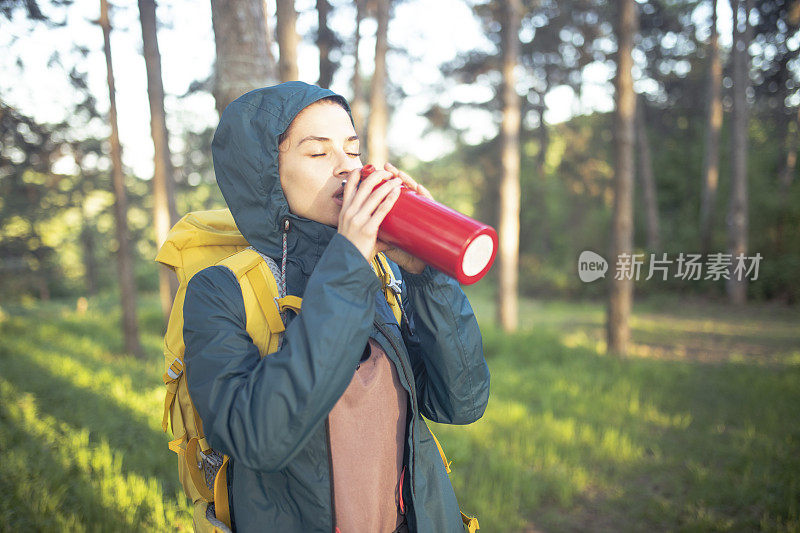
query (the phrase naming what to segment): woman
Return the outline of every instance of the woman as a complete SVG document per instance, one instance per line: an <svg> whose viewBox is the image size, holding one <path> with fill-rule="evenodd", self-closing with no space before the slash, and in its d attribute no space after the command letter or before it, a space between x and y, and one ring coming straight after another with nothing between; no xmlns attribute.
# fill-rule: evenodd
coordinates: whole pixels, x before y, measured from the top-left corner
<svg viewBox="0 0 800 533"><path fill-rule="evenodd" d="M326 532L463 531L458 506L435 443L421 416L443 423L468 424L481 417L488 401L489 373L482 353L480 333L468 301L454 280L376 239L378 226L397 198L401 183L429 197L426 190L389 164L356 187L361 165L358 140L346 100L328 90L298 82L291 82L246 93L225 109L211 147L218 184L241 232L255 249L283 266L287 293L303 297L302 313L289 321L280 350L262 359L246 331L241 289L231 271L218 265L199 272L189 283L184 307L187 385L211 446L231 457L228 481L233 526L237 531ZM377 250L385 250L401 283L406 316L399 328L370 263Z"/></svg>

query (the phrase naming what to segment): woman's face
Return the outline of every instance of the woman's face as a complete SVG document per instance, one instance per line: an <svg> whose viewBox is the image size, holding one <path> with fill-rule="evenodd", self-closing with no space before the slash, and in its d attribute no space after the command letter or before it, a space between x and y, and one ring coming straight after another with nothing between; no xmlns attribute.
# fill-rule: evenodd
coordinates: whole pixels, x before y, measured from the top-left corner
<svg viewBox="0 0 800 533"><path fill-rule="evenodd" d="M288 134L279 147L279 169L281 185L292 213L336 228L342 203L342 181L352 171L361 167L359 141L348 114L339 104L326 102L319 102L306 107L295 117L288 130Z"/></svg>

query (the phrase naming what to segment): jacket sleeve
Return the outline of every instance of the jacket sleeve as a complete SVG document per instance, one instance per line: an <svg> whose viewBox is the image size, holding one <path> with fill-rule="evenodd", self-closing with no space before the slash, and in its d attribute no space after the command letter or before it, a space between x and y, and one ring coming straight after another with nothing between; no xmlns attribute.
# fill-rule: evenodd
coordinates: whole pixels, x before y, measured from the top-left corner
<svg viewBox="0 0 800 533"><path fill-rule="evenodd" d="M488 403L490 375L483 353L481 334L471 306L456 280L426 265L422 273L414 274L403 271L403 294L408 326L401 329L411 359L420 409L423 415L435 422L455 424L470 424L481 417Z"/></svg>
<svg viewBox="0 0 800 533"><path fill-rule="evenodd" d="M250 469L271 472L281 470L304 445L327 415L350 382L372 327L375 311L375 293L380 285L371 268L357 249L345 238L337 233L321 257L307 284L301 314L288 325L281 350L261 358L245 327L245 313L241 290L231 271L223 267L208 268L195 275L188 285L184 308L184 329L186 374L189 393L202 420L207 439L211 446L227 454Z"/></svg>

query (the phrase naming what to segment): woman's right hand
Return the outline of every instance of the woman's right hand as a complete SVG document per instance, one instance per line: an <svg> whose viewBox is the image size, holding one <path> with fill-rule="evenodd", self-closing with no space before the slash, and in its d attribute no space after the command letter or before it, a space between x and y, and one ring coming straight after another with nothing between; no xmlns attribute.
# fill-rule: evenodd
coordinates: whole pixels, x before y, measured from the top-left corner
<svg viewBox="0 0 800 533"><path fill-rule="evenodd" d="M375 254L378 228L385 217L391 209L399 196L403 181L384 170L379 170L372 173L359 184L361 168L350 171L344 188L343 203L339 216L338 231L358 248L367 261L372 261ZM379 187L375 188L382 180L388 180Z"/></svg>

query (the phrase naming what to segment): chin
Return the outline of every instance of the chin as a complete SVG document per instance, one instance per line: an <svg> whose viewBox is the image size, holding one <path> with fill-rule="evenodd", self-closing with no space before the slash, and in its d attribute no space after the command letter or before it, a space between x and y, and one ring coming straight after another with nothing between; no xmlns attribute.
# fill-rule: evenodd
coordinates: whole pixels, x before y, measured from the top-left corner
<svg viewBox="0 0 800 533"><path fill-rule="evenodd" d="M317 221L321 223L334 228L338 228L338 224L339 216L338 209L337 212L328 216L324 217L320 217Z"/></svg>
<svg viewBox="0 0 800 533"><path fill-rule="evenodd" d="M305 218L329 226L336 228L338 227L338 223L341 207L335 204L324 208L310 209Z"/></svg>

